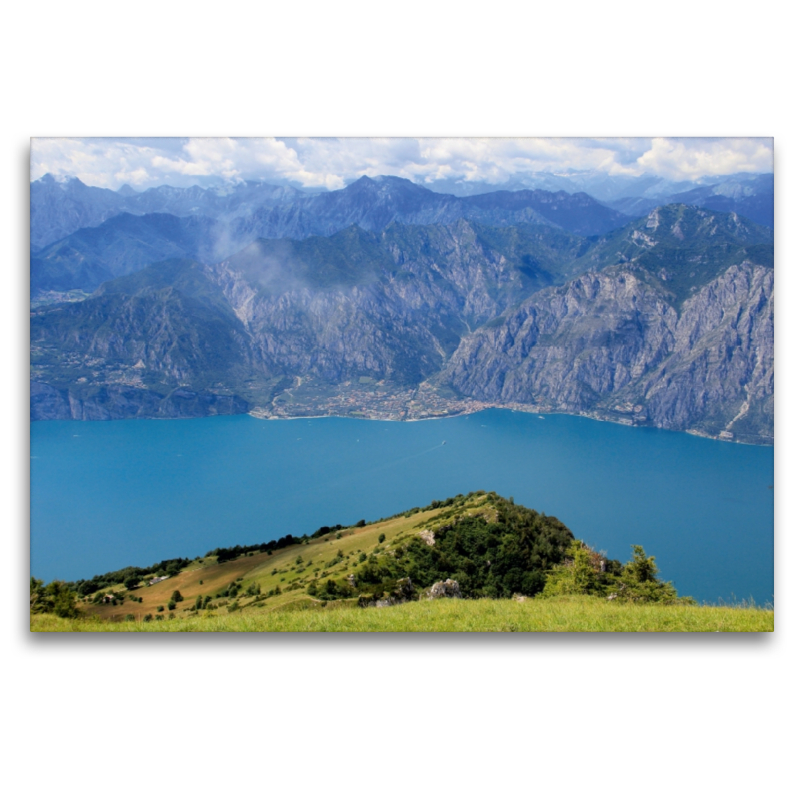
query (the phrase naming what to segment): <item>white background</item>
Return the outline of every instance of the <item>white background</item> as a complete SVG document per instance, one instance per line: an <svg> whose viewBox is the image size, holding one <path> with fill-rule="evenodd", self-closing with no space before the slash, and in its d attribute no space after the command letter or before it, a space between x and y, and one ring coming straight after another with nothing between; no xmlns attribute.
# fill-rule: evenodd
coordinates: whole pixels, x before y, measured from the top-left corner
<svg viewBox="0 0 800 800"><path fill-rule="evenodd" d="M5 390L2 394L4 526L2 658L4 791L8 797L135 797L310 796L427 797L439 792L467 797L528 796L783 798L797 789L789 768L797 753L797 526L793 506L797 493L796 353L798 144L795 27L780 3L706 2L439 2L370 3L62 2L6 6L2 28L2 98L3 341ZM29 136L71 135L313 135L775 135L777 208L776 633L772 635L578 636L213 637L33 636L27 632L28 529L27 286Z"/></svg>

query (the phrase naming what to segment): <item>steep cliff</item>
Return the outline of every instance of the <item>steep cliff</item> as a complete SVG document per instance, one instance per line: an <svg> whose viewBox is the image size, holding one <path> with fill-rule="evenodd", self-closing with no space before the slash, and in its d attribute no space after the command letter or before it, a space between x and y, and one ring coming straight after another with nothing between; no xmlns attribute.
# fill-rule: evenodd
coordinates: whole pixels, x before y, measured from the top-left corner
<svg viewBox="0 0 800 800"><path fill-rule="evenodd" d="M438 379L466 395L489 402L528 404L555 411L591 414L616 421L657 426L755 442L772 440L774 274L772 269L746 261L730 267L682 304L679 311L670 305L668 294L623 266L585 274L565 286L539 291L495 326L486 326L463 340Z"/></svg>

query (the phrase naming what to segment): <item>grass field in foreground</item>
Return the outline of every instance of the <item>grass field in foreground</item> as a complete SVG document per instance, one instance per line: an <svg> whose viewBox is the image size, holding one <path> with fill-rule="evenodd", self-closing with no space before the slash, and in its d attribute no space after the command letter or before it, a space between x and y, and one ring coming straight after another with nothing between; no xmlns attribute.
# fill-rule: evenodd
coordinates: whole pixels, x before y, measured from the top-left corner
<svg viewBox="0 0 800 800"><path fill-rule="evenodd" d="M547 599L511 600L426 600L385 608L361 608L331 602L327 606L288 610L252 608L225 615L200 613L196 616L148 622L113 622L96 618L63 619L47 614L31 616L31 631L94 632L369 632L525 632L761 632L774 630L774 611L743 607L640 605L610 603L603 599L588 597L560 597Z"/></svg>

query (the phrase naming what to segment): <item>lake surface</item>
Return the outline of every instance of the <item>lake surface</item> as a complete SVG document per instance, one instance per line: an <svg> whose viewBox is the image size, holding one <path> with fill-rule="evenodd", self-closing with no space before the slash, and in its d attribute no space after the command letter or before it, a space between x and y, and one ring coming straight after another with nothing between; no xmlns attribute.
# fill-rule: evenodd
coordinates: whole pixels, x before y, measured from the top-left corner
<svg viewBox="0 0 800 800"><path fill-rule="evenodd" d="M247 416L178 420L132 420L108 422L47 421L31 423L31 572L39 578L72 580L132 565L145 566L170 557L193 557L219 546L258 543L285 535L311 533L321 526L373 520L460 493L488 489L561 519L578 537L616 559L628 560L633 543L656 556L662 579L672 580L680 593L711 602L752 597L757 603L773 602L773 448L738 445L648 428L634 428L563 415L540 416L492 409L469 416L411 423L340 419L260 420Z"/></svg>

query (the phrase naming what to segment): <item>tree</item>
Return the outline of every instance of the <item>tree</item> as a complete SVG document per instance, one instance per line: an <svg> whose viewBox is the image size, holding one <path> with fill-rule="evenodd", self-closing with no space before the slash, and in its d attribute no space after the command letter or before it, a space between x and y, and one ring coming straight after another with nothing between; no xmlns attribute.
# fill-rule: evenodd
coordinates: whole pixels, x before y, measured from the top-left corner
<svg viewBox="0 0 800 800"><path fill-rule="evenodd" d="M56 580L45 586L42 581L31 577L30 582L30 609L32 613L53 613L62 618L73 618L79 615L76 604L77 596L70 586L64 582Z"/></svg>
<svg viewBox="0 0 800 800"><path fill-rule="evenodd" d="M608 586L608 578L603 557L579 540L575 540L567 549L565 560L551 569L546 578L543 590L543 596L573 595L604 595Z"/></svg>
<svg viewBox="0 0 800 800"><path fill-rule="evenodd" d="M690 597L679 597L675 588L672 583L662 581L657 578L658 570L653 556L647 556L643 547L639 545L633 545L633 559L624 565L615 588L616 595L620 599L636 602L691 605L696 602Z"/></svg>
<svg viewBox="0 0 800 800"><path fill-rule="evenodd" d="M179 590L177 588L172 594L171 599L174 603L178 603L183 601L184 599Z"/></svg>

